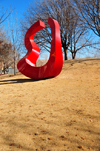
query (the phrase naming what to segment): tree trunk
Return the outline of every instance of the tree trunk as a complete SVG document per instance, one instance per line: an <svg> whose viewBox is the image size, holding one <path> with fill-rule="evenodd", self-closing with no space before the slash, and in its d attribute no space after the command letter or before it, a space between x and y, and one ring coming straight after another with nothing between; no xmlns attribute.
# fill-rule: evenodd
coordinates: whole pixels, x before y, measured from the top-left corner
<svg viewBox="0 0 100 151"><path fill-rule="evenodd" d="M4 75L5 73L5 62L4 64Z"/></svg>
<svg viewBox="0 0 100 151"><path fill-rule="evenodd" d="M64 48L64 60L68 60L67 53L67 49Z"/></svg>
<svg viewBox="0 0 100 151"><path fill-rule="evenodd" d="M76 52L72 52L72 59L75 59L76 55Z"/></svg>
<svg viewBox="0 0 100 151"><path fill-rule="evenodd" d="M16 70L15 63L16 59L15 61L15 55L14 57L14 75L16 75Z"/></svg>
<svg viewBox="0 0 100 151"><path fill-rule="evenodd" d="M1 62L1 75L2 73L2 60Z"/></svg>

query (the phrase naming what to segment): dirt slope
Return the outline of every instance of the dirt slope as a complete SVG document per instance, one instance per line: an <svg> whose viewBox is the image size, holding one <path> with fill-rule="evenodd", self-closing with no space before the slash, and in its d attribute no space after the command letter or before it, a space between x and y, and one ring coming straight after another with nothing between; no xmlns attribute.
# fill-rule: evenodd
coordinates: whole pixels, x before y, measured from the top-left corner
<svg viewBox="0 0 100 151"><path fill-rule="evenodd" d="M78 151L82 150L87 151L100 151L100 59L81 59L79 60L69 60L64 62L63 69L59 76L51 79L36 81L34 81L22 75L10 76L0 76L0 151Z"/></svg>

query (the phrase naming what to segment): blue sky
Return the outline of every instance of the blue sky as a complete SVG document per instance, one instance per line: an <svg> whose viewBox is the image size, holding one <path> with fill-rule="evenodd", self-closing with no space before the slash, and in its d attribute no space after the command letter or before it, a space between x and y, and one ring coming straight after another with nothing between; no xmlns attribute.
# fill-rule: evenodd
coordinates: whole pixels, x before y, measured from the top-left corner
<svg viewBox="0 0 100 151"><path fill-rule="evenodd" d="M21 19L23 16L23 12L24 12L28 9L29 5L30 4L34 4L35 6L35 0L0 0L0 6L3 6L4 10L8 10L9 12L9 8L14 9L12 16L15 16L16 12L17 14L18 19Z"/></svg>

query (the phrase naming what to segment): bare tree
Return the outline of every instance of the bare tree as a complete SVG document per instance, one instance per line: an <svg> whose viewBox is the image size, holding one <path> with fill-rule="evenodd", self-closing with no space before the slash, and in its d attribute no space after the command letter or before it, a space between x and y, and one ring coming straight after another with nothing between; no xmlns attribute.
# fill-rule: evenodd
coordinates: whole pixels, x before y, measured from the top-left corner
<svg viewBox="0 0 100 151"><path fill-rule="evenodd" d="M35 40L36 42L42 50L48 50L46 51L50 52L51 34L50 29L47 23L49 17L50 17L57 20L59 22L61 33L61 37L62 47L64 51L64 57L66 61L67 59L67 51L70 45L71 40L70 40L73 33L72 31L73 31L76 25L76 21L79 16L78 15L72 6L70 2L70 0L47 0L43 0L38 3L37 4L35 9L34 6L35 5L31 5L28 10L24 15L25 18L24 21L23 20L21 24L22 28L22 32L24 36L25 34L25 33L30 26L35 22L38 20L40 20L44 21L46 26L45 29L44 29L36 34L35 36Z"/></svg>
<svg viewBox="0 0 100 151"><path fill-rule="evenodd" d="M5 12L2 6L0 6L0 24L2 24L11 14L13 10L11 10L8 12L7 8Z"/></svg>
<svg viewBox="0 0 100 151"><path fill-rule="evenodd" d="M80 11L81 16L81 20L83 18L84 23L98 36L100 37L100 0L74 0L74 1L76 4L78 8L78 14Z"/></svg>
<svg viewBox="0 0 100 151"><path fill-rule="evenodd" d="M6 68L7 69L11 64L14 66L14 72L15 70L15 65L17 60L18 62L19 56L19 52L18 54L17 49L18 48L21 46L19 44L17 48L17 43L18 44L16 39L16 44L14 43L16 38L14 36L16 36L12 28L12 33L10 33L12 36L11 38L15 39L14 40L13 39L11 44L11 40L8 36L9 35L5 33L1 27L0 30L1 28L0 33L0 61L2 65L1 64L1 69L3 64L4 65L3 69L4 67L4 73ZM2 72L2 69L1 70Z"/></svg>
<svg viewBox="0 0 100 151"><path fill-rule="evenodd" d="M14 65L14 76L16 73L16 64L17 62L15 61L18 61L19 55L20 50L22 45L21 42L20 31L19 27L19 23L17 19L18 18L15 18L15 22L12 21L12 16L13 18L12 14L11 17L8 22L8 33L7 34L9 35L9 39L12 45L12 50L10 55L12 56Z"/></svg>
<svg viewBox="0 0 100 151"><path fill-rule="evenodd" d="M47 23L49 17L50 17L57 20L59 22L61 33L61 38L62 46L64 54L64 59L67 60L67 53L70 52L71 52L72 56L72 59L75 59L76 53L82 49L83 48L90 46L94 45L93 44L90 38L87 33L89 32L89 30L86 25L80 17L78 11L77 13L77 8L75 5L75 3L70 0L43 0L38 3L37 3L35 8L34 9L34 5L30 5L29 9L27 11L24 15L24 21L22 21L21 26L22 31L23 35L24 36L27 30L32 24L38 20L40 20L44 21L46 26L45 29L42 30L38 32L35 36L35 40L36 42L43 51L46 50L49 52L50 52L51 34L50 29Z"/></svg>
<svg viewBox="0 0 100 151"><path fill-rule="evenodd" d="M72 59L75 59L76 55L77 52L79 51L87 49L87 48L96 46L98 49L99 43L100 42L94 42L92 39L92 33L91 35L87 28L88 27L84 26L83 22L77 21L81 19L77 18L76 22L76 26L74 26L74 30L73 28L72 33L70 39L70 45L68 49L68 50L72 55ZM90 50L89 53L91 53Z"/></svg>
<svg viewBox="0 0 100 151"><path fill-rule="evenodd" d="M8 61L9 51L11 50L9 50L11 47L11 43L8 43L6 39L6 36L4 32L2 32L2 24L11 14L13 10L11 10L8 12L7 8L5 12L2 6L0 6L0 55L1 69L1 74L2 72L2 61L4 64L4 74L5 72L5 63L6 65L5 61L5 59L7 63Z"/></svg>
<svg viewBox="0 0 100 151"><path fill-rule="evenodd" d="M5 73L5 69L7 68L9 60L10 60L10 55L12 47L11 43L10 43L6 41L1 41L0 44L0 62L3 63L4 67L3 65L4 75ZM1 68L1 70L2 70L2 69Z"/></svg>

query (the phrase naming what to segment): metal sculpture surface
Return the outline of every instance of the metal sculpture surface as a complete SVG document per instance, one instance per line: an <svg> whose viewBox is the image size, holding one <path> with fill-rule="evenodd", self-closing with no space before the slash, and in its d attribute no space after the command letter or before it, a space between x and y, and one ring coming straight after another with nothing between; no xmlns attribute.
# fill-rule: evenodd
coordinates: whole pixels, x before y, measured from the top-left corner
<svg viewBox="0 0 100 151"><path fill-rule="evenodd" d="M40 20L35 23L30 27L26 33L25 38L25 47L26 47L28 51L26 55L18 62L17 67L20 72L24 75L31 78L36 80L43 79L51 77L55 77L56 76L61 72L63 64L63 58L61 42L60 33L60 28L58 22L56 20L49 18L48 21L48 23L51 29L51 49L50 56L48 61L45 65L38 67L35 66L35 64L40 54L40 50L39 48L34 41L34 35L40 30L44 28L45 28L45 26L44 22L40 21Z"/></svg>

